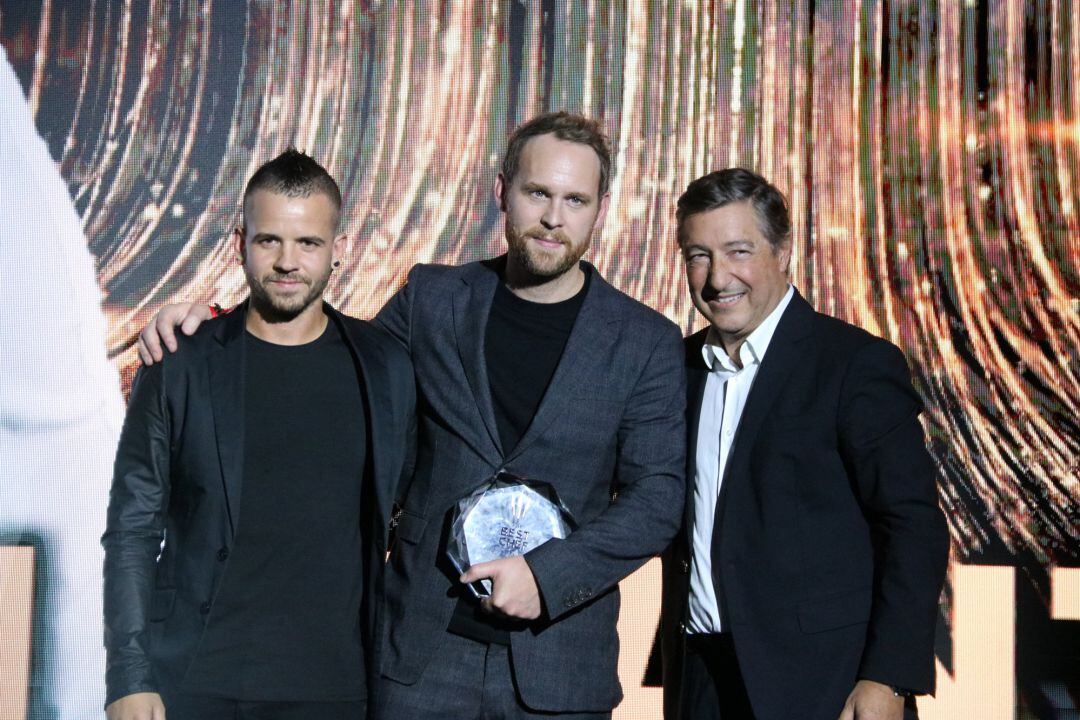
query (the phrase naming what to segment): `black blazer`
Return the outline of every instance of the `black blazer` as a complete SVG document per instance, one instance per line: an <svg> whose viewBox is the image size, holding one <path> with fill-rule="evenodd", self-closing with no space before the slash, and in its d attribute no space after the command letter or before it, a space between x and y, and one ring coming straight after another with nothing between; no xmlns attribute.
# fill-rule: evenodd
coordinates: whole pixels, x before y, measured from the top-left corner
<svg viewBox="0 0 1080 720"><path fill-rule="evenodd" d="M134 692L157 691L161 683L158 673L179 683L196 653L207 615L199 610L212 604L226 567L221 550L231 548L238 516L243 470L243 389L245 304L232 313L204 323L191 338L178 335L180 349L152 366L141 368L134 382L117 452L105 534L104 597L107 703ZM370 561L366 587L379 591L390 515L401 477L411 471L409 446L414 421L415 387L409 358L394 340L368 323L342 315L325 304L330 320L337 324L360 369L367 406L369 468L364 478L371 481L364 536ZM375 636L375 603L365 603L364 636ZM378 663L370 641L366 649L369 671Z"/></svg>
<svg viewBox="0 0 1080 720"><path fill-rule="evenodd" d="M712 542L712 573L757 719L835 720L857 679L865 678L926 693L934 689L934 638L938 601L946 568L949 537L937 500L935 465L927 451L918 415L921 409L904 356L894 345L839 320L818 313L796 292L775 331L744 409L722 483ZM662 637L664 653L665 717L676 719L688 593L697 428L707 372L701 352L707 329L685 340L688 375L688 499L682 534L665 556Z"/></svg>
<svg viewBox="0 0 1080 720"><path fill-rule="evenodd" d="M521 698L527 707L545 711L608 712L622 698L617 676L619 581L669 544L679 527L684 496L685 396L680 335L676 325L609 286L590 265L592 280L554 376L528 429L515 448L501 448L489 386L484 351L484 332L499 277L498 260L455 267L415 266L406 285L379 314L376 320L410 349L418 384L418 446L416 470L400 519L386 577L387 646L383 674L408 685L418 680L446 630L457 601L458 575L445 558L446 515L457 500L502 469L552 484L580 525L566 540L551 540L526 555L545 604L546 618L511 634L511 657Z"/></svg>

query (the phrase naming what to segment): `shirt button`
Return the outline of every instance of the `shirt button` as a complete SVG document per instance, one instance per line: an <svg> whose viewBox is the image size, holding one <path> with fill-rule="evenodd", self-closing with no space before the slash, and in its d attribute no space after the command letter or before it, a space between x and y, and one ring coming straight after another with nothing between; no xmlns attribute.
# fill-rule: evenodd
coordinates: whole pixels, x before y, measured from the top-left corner
<svg viewBox="0 0 1080 720"><path fill-rule="evenodd" d="M217 559L222 562L226 560L229 556L229 551L227 547L223 547L218 550L217 555Z"/></svg>
<svg viewBox="0 0 1080 720"><path fill-rule="evenodd" d="M204 615L209 614L211 607L211 603L208 601L206 601L201 604L199 608L199 612Z"/></svg>

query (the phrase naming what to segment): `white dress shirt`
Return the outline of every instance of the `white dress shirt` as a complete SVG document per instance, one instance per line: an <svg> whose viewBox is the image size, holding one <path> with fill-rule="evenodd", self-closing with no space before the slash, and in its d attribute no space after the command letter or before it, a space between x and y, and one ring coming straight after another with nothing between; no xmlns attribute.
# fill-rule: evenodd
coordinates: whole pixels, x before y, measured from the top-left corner
<svg viewBox="0 0 1080 720"><path fill-rule="evenodd" d="M758 370L780 318L795 293L791 285L777 306L746 339L739 350L741 369L728 357L715 330L710 329L703 347L704 360L709 370L704 390L699 420L696 450L696 470L694 478L694 509L688 633L718 633L726 630L717 599L712 578L712 543L717 501L725 470L741 416Z"/></svg>

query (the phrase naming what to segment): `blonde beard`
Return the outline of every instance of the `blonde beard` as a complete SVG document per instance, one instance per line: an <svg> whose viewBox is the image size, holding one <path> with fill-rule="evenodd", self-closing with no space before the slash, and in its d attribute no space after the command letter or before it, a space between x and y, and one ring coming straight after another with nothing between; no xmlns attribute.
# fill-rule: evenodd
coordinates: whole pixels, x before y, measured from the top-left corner
<svg viewBox="0 0 1080 720"><path fill-rule="evenodd" d="M578 251L574 250L565 233L558 231L552 234L563 243L561 256L534 251L529 247L528 238L535 237L533 229L523 232L519 231L508 222L506 228L506 237L509 253L521 267L532 276L540 278L554 278L564 274L576 266L588 248L588 243L584 244Z"/></svg>

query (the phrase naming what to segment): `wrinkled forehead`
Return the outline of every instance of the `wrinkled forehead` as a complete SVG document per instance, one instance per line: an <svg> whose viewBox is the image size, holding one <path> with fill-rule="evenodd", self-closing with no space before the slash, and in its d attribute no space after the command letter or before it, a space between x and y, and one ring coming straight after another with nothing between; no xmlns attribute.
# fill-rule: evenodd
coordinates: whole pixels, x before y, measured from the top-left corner
<svg viewBox="0 0 1080 720"><path fill-rule="evenodd" d="M758 213L751 203L744 201L737 201L687 215L679 225L679 242L684 248L690 245L712 246L737 241L752 243L769 243L763 231Z"/></svg>

